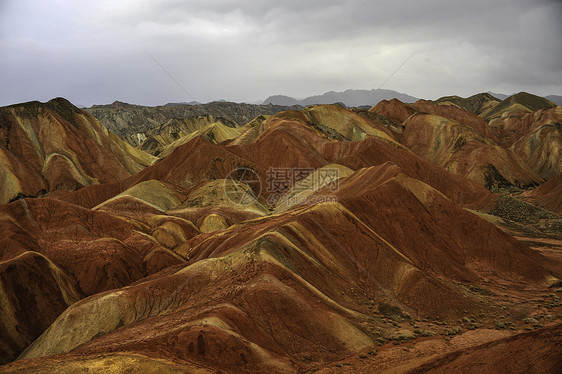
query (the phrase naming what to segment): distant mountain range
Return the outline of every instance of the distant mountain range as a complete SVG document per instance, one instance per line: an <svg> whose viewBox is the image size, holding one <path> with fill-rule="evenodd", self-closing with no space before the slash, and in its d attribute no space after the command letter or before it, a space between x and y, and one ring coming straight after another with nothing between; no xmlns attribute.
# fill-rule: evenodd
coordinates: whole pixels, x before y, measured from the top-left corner
<svg viewBox="0 0 562 374"><path fill-rule="evenodd" d="M488 91L487 93L491 94L493 96L498 99L503 100L504 100L510 96L510 95L498 93L493 93L495 92Z"/></svg>
<svg viewBox="0 0 562 374"><path fill-rule="evenodd" d="M547 95L549 96L544 96L544 98L553 102L558 105L562 105L562 96L556 95ZM512 95L501 94L499 93L495 93L488 91L488 93L497 98L501 100L504 100Z"/></svg>
<svg viewBox="0 0 562 374"><path fill-rule="evenodd" d="M545 96L545 98L557 104L558 105L562 105L562 96L554 95L547 95L549 96Z"/></svg>
<svg viewBox="0 0 562 374"><path fill-rule="evenodd" d="M349 89L341 92L330 91L320 95L315 95L300 99L284 95L273 95L262 101L240 102L240 104L265 105L270 104L281 106L293 106L298 105L304 107L317 104L342 104L347 107L372 107L382 100L390 100L394 98L406 103L415 103L419 98L392 90L382 89L363 90L353 89ZM231 101L223 99L203 103L198 101L184 102L172 102L161 105L158 107L168 107L197 106L215 103L226 103ZM94 105L90 108L111 107L141 107L140 105L130 104L117 101L109 105ZM542 96L558 105L562 105L562 96L556 95ZM501 101L513 95L498 93L488 91L486 92ZM77 107L84 109L89 109L84 105L77 105Z"/></svg>
<svg viewBox="0 0 562 374"><path fill-rule="evenodd" d="M190 105L201 105L202 103L196 101L192 101L190 102L176 102L164 104L163 106L173 106Z"/></svg>
<svg viewBox="0 0 562 374"><path fill-rule="evenodd" d="M357 90L349 89L342 92L331 91L320 95L315 95L300 100L292 97L281 95L277 95L271 96L264 100L263 104L270 104L287 106L298 105L307 106L317 104L328 104L341 103L348 107L373 106L382 100L390 100L395 98L403 102L412 103L418 100L418 98L392 90L381 89L363 90Z"/></svg>

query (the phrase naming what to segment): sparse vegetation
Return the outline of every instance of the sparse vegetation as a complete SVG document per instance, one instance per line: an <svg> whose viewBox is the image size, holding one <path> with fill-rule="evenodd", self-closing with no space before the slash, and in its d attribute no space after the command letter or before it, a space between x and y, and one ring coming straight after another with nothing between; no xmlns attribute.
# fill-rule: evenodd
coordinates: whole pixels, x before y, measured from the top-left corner
<svg viewBox="0 0 562 374"><path fill-rule="evenodd" d="M496 192L500 189L505 189L514 185L508 181L496 168L493 164L488 164L484 173L485 181L485 187L492 192Z"/></svg>
<svg viewBox="0 0 562 374"><path fill-rule="evenodd" d="M416 336L405 333L397 333L397 334L392 336L390 339L396 342L405 341L406 341L416 338L414 337Z"/></svg>
<svg viewBox="0 0 562 374"><path fill-rule="evenodd" d="M513 327L513 323L508 321L496 321L494 322L496 329L509 329Z"/></svg>
<svg viewBox="0 0 562 374"><path fill-rule="evenodd" d="M432 331L428 330L424 330L420 328L415 328L413 332L414 332L414 334L418 336L423 337L433 336L434 334Z"/></svg>
<svg viewBox="0 0 562 374"><path fill-rule="evenodd" d="M545 306L547 309L551 309L562 305L560 301L560 297L559 297L554 294L552 294L549 299L545 301Z"/></svg>
<svg viewBox="0 0 562 374"><path fill-rule="evenodd" d="M499 198L491 212L492 214L502 218L521 223L537 223L540 219L555 218L554 214L534 205L525 202L517 198L504 194Z"/></svg>
<svg viewBox="0 0 562 374"><path fill-rule="evenodd" d="M445 329L444 334L447 335L457 335L462 333L463 331L463 329L459 326L454 326L448 329Z"/></svg>
<svg viewBox="0 0 562 374"><path fill-rule="evenodd" d="M410 316L404 313L399 307L391 305L387 303L379 303L378 306L379 313L383 315L387 318L392 319L391 323L396 324L396 320L402 322L410 319Z"/></svg>

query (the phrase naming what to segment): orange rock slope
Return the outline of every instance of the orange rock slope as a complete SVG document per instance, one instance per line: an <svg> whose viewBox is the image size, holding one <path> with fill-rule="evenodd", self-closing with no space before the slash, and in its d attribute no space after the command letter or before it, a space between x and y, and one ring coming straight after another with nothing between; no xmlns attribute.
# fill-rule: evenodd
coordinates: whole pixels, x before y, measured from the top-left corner
<svg viewBox="0 0 562 374"><path fill-rule="evenodd" d="M235 139L214 145L198 136L178 146L164 159L134 174L123 165L98 175L95 166L83 167L98 181L77 191L54 191L44 198L24 198L0 206L0 295L1 305L0 372L74 372L109 367L113 370L201 372L298 372L339 369L369 372L382 368L386 354L397 357L389 343L402 344L404 349L427 342L441 351L428 351L408 363L408 369L464 367L479 350L478 342L492 342L499 355L532 339L561 331L555 320L562 309L556 289L561 286L562 262L540 253L496 226L490 213L499 198L468 172L447 168L449 145L432 154L424 142L453 143L457 131L472 135L475 143L496 147L479 120L466 124L458 109L433 108L431 102L408 106L395 102L377 105L380 115L392 117L384 121L335 106L317 106L253 121ZM56 142L48 142L54 135L37 136L39 147L21 134L20 149L10 148L4 154L17 155L22 163L43 166L40 151L61 143L71 131L97 144L108 159L123 160L131 153L118 153L110 136L84 125L75 128L67 112L52 103L39 111L20 109L19 115L10 114L11 134L17 133L20 117L33 124L46 116L64 130ZM271 167L305 173L271 189ZM556 368L556 347L542 346L542 368ZM505 174L519 177L532 166L507 160ZM34 177L50 186L55 176L26 165ZM451 336L476 336L473 345L447 344ZM79 123L91 117L71 108L72 119ZM316 181L329 171L336 178L331 183ZM90 160L70 147L76 155L75 164ZM438 129L433 124L431 111L440 113ZM557 189L544 183L542 197ZM399 120L403 131L385 125ZM503 333L490 338L489 329L502 329ZM519 335L527 329L538 329L536 335ZM63 175L69 171L54 164L53 169ZM1 113L13 113L17 109L4 107Z"/></svg>
<svg viewBox="0 0 562 374"><path fill-rule="evenodd" d="M453 173L460 174L490 189L514 186L524 188L537 186L560 172L561 165L562 113L554 104L544 99L525 93L519 93L501 102L488 100L488 109L483 112L477 106L474 113L460 105L462 98L442 98L436 103L422 100L410 105L394 100L380 102L369 111L392 119L403 131L396 138L421 157L438 165Z"/></svg>
<svg viewBox="0 0 562 374"><path fill-rule="evenodd" d="M58 98L45 103L32 102L0 108L0 179L2 186L0 193L0 204L22 196L35 196L58 190L74 190L93 184L113 182L135 173L155 160L127 145L104 128L92 115L78 109L64 99Z"/></svg>

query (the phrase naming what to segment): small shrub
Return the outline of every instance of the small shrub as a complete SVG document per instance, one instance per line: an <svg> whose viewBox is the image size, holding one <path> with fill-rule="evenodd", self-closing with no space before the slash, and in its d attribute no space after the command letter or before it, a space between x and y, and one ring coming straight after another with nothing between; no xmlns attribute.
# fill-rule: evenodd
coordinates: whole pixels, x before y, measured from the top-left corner
<svg viewBox="0 0 562 374"><path fill-rule="evenodd" d="M384 345L387 341L385 338L381 337L380 337L376 339L377 344L380 346L380 345Z"/></svg>
<svg viewBox="0 0 562 374"><path fill-rule="evenodd" d="M458 326L454 326L450 329L446 329L445 331L445 335L456 335L462 333L462 328Z"/></svg>
<svg viewBox="0 0 562 374"><path fill-rule="evenodd" d="M501 321L495 321L496 330L497 329L506 329L511 327L512 325L512 323L511 322Z"/></svg>

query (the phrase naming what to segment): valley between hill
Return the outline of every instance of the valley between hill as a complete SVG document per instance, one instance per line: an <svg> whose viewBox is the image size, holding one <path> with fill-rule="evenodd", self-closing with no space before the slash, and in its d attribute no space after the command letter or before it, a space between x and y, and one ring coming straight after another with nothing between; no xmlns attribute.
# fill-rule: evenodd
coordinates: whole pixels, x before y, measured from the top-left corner
<svg viewBox="0 0 562 374"><path fill-rule="evenodd" d="M381 101L370 109L325 105L288 108L217 103L215 112L187 113L182 106L150 110L121 103L81 110L63 98L0 107L0 372L15 373L102 371L234 373L433 372L560 372L562 351L562 106L525 92L500 100L489 94L404 103L396 99Z"/></svg>

